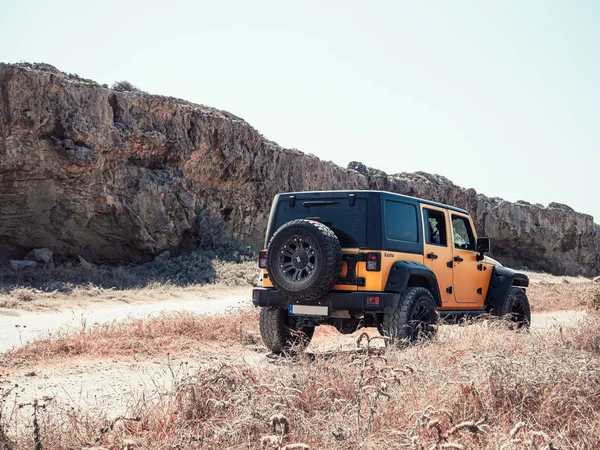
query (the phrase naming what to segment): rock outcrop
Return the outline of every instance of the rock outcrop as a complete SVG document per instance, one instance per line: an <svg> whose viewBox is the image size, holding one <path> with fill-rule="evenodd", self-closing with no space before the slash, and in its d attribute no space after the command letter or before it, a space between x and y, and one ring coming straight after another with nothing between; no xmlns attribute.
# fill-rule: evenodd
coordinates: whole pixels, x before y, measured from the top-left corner
<svg viewBox="0 0 600 450"><path fill-rule="evenodd" d="M31 248L48 247L58 256L81 256L91 261L145 261L167 250L193 245L199 209L217 214L227 222L232 233L258 244L262 242L272 198L277 192L324 189L383 189L440 201L466 208L473 214L479 233L493 237L494 256L508 264L557 273L591 275L599 272L599 232L591 217L562 208L541 208L523 203L512 203L478 194L475 190L458 187L445 178L422 173L387 175L380 171L345 169L296 150L285 149L266 139L243 120L226 112L172 98L125 90L116 91L66 75L49 65L0 64L0 253L5 260L23 257Z"/></svg>

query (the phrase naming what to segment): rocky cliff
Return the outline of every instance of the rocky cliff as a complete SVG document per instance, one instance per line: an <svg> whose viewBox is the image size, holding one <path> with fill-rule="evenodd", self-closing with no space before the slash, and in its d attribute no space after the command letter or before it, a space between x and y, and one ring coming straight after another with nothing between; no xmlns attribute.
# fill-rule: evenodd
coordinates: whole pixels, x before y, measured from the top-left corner
<svg viewBox="0 0 600 450"><path fill-rule="evenodd" d="M475 190L458 187L445 178L423 173L388 175L378 171L345 169L295 150L285 149L266 139L243 120L226 112L172 98L131 91L115 91L63 73L46 64L0 64L0 253L4 259L21 256L35 247L50 247L60 256L81 256L92 261L145 260L162 251L194 244L197 212L204 209L222 217L235 235L261 244L272 198L277 192L322 189L383 189L426 198L463 207L473 213L479 233L493 238L494 256L507 264L558 273L593 275L599 270L599 231L591 216L561 208L541 208L524 203L512 203L478 194Z"/></svg>

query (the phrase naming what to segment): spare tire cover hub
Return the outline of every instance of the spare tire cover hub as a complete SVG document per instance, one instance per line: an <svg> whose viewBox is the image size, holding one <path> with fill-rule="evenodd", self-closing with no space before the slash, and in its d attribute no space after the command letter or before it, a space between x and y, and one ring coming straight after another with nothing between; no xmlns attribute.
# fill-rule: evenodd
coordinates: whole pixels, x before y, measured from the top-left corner
<svg viewBox="0 0 600 450"><path fill-rule="evenodd" d="M282 250L279 258L280 266L287 278L294 280L306 279L312 272L315 266L315 250L308 240L297 237L285 244Z"/></svg>

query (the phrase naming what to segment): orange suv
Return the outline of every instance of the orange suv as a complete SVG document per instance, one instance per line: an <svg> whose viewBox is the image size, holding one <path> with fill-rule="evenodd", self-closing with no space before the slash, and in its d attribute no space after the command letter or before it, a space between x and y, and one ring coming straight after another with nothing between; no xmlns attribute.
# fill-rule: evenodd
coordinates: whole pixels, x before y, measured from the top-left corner
<svg viewBox="0 0 600 450"><path fill-rule="evenodd" d="M318 324L332 324L342 333L352 333L360 327L374 326L393 343L412 341L435 333L435 325L441 316L447 319L484 314L506 316L520 326L528 326L531 320L529 303L526 294L529 281L526 275L507 268L484 254L490 251L490 238L477 238L469 212L458 208L394 193L377 191L323 191L278 194L274 199L267 229L264 250L258 255L262 286L253 289L253 303L260 308L260 330L264 342L275 354L307 346Z"/></svg>

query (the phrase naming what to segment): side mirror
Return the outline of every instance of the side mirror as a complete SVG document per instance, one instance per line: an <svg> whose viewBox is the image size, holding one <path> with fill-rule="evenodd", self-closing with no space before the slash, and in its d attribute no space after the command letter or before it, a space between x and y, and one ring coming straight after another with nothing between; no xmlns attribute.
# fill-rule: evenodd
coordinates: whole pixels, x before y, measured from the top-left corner
<svg viewBox="0 0 600 450"><path fill-rule="evenodd" d="M485 253L490 251L491 247L491 243L490 238L487 237L477 238L477 252L481 253Z"/></svg>
<svg viewBox="0 0 600 450"><path fill-rule="evenodd" d="M482 261L484 258L484 253L489 252L491 248L491 243L490 238L487 237L477 238L477 252L480 254L476 257L478 261Z"/></svg>

